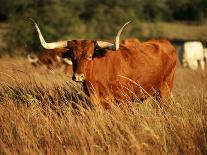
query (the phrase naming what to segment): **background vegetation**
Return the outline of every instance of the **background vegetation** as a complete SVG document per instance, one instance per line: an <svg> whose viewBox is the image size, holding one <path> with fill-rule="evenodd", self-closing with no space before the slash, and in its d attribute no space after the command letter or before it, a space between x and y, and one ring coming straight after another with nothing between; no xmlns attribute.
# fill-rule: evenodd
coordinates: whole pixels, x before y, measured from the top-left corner
<svg viewBox="0 0 207 155"><path fill-rule="evenodd" d="M123 34L123 36L133 37L137 37L141 39L146 39L146 38L163 36L160 26L155 26L151 28L149 34L143 33L142 29L145 28L142 23L147 23L151 22L156 24L156 22L166 21L169 22L178 21L194 23L205 21L207 17L207 0L132 0L128 1L122 0L101 0L103 1L95 0L20 0L16 1L10 0L0 0L0 4L5 4L0 6L0 21L9 23L9 30L6 35L7 49L15 49L19 48L34 49L36 50L40 48L36 32L33 25L27 19L30 17L35 19L40 26L47 40L51 41L63 39L85 38L90 39L113 39L120 26L127 21L131 20L133 22L127 28L127 29Z"/></svg>

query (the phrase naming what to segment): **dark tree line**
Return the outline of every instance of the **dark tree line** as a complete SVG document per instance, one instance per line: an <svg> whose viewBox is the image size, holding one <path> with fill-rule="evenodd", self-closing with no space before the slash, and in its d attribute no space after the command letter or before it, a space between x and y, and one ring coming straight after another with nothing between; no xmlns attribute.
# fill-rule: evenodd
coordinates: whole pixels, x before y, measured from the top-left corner
<svg viewBox="0 0 207 155"><path fill-rule="evenodd" d="M139 25L141 21L172 21L176 20L189 21L201 21L207 19L207 0L127 0L129 1L123 0L20 0L16 1L12 0L0 0L0 21L4 22L6 21L10 23L10 30L7 35L6 40L11 44L10 49L25 46L31 47L34 49L39 49L39 40L37 39L37 35L33 25L28 20L29 17L35 19L38 23L47 40L51 41L63 39L85 38L90 39L96 38L107 39L112 39L122 24L129 20L132 20L133 24L127 27L127 31L125 31L123 35L134 37L140 36Z"/></svg>

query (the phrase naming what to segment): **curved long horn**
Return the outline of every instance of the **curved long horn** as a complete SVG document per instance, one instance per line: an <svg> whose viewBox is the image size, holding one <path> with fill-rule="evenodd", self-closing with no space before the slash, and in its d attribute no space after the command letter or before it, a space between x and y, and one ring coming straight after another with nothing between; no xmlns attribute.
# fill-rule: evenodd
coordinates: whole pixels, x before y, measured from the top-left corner
<svg viewBox="0 0 207 155"><path fill-rule="evenodd" d="M103 41L97 41L98 46L101 48L107 48L114 49L114 44L112 43L107 42Z"/></svg>
<svg viewBox="0 0 207 155"><path fill-rule="evenodd" d="M36 62L40 59L36 56L31 56L29 53L27 56L27 60L28 59L30 63L38 63Z"/></svg>
<svg viewBox="0 0 207 155"><path fill-rule="evenodd" d="M66 58L63 58L63 60L66 64L71 65L72 65L72 61Z"/></svg>
<svg viewBox="0 0 207 155"><path fill-rule="evenodd" d="M132 21L129 21L125 23L120 29L117 34L115 39L115 43L114 44L112 43L107 42L103 41L97 41L98 46L101 48L109 48L114 50L118 50L119 48L119 46L120 36L125 26L131 22Z"/></svg>
<svg viewBox="0 0 207 155"><path fill-rule="evenodd" d="M61 60L61 57L57 55L56 58L56 59L60 64Z"/></svg>
<svg viewBox="0 0 207 155"><path fill-rule="evenodd" d="M129 21L125 23L118 32L116 36L115 43L115 50L118 50L119 48L119 46L120 36L125 26L129 24L131 21Z"/></svg>
<svg viewBox="0 0 207 155"><path fill-rule="evenodd" d="M38 33L39 38L42 46L46 49L51 49L60 48L67 47L67 41L61 41L49 43L46 42L37 24L33 19L29 18L34 24Z"/></svg>

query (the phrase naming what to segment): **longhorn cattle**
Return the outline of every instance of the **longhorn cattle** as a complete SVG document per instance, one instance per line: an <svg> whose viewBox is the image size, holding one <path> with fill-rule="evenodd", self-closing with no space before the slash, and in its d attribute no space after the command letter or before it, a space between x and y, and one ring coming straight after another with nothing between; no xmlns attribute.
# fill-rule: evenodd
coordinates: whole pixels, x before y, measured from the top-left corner
<svg viewBox="0 0 207 155"><path fill-rule="evenodd" d="M119 30L114 44L106 42L93 40L76 40L62 41L50 43L46 43L37 24L33 21L38 32L40 40L43 47L48 49L59 48L66 48L70 49L66 52L66 56L70 56L73 64L73 75L72 79L77 82L82 82L85 86L85 90L92 99L100 102L104 107L108 107L109 105L108 99L112 99L118 102L125 101L130 101L135 98L142 100L146 99L149 95L160 94L161 99L165 102L173 86L173 80L176 64L176 50L168 40L153 40L137 44L138 45L132 47L131 44L119 44L119 37L125 25Z"/></svg>
<svg viewBox="0 0 207 155"><path fill-rule="evenodd" d="M62 58L63 53L67 51L67 49L65 48L58 48L56 49L46 50L42 52L38 55L36 56L28 54L27 57L29 61L33 66L46 65L47 69L50 69L59 67L63 64L67 65L65 67L65 73L72 64L72 61L67 58Z"/></svg>
<svg viewBox="0 0 207 155"><path fill-rule="evenodd" d="M204 59L204 49L202 43L199 41L187 41L189 42L185 42L183 46L184 46L184 49L183 58L182 62L185 67L187 66L192 69L194 70L198 69L198 64L200 64L201 69L204 69L205 68Z"/></svg>

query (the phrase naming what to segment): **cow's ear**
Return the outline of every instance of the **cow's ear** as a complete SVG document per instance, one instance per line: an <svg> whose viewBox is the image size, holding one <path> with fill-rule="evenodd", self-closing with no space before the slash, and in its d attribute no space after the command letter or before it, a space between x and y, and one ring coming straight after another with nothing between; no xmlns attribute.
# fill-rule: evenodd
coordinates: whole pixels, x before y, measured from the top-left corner
<svg viewBox="0 0 207 155"><path fill-rule="evenodd" d="M94 40L93 43L94 41L94 49L93 58L96 57L103 57L105 55L106 51L106 50L101 48L98 44L97 41Z"/></svg>
<svg viewBox="0 0 207 155"><path fill-rule="evenodd" d="M96 40L93 40L94 46L95 51L96 50L101 48L98 44Z"/></svg>
<svg viewBox="0 0 207 155"><path fill-rule="evenodd" d="M96 57L101 57L105 56L106 50L104 49L100 49L102 48L94 50L93 58Z"/></svg>

